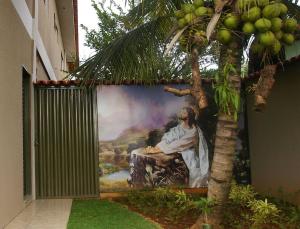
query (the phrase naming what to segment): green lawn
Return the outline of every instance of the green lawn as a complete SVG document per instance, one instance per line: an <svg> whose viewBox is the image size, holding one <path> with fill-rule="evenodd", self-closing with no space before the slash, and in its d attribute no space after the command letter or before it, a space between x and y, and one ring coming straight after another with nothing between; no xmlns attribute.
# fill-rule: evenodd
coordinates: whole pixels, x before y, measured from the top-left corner
<svg viewBox="0 0 300 229"><path fill-rule="evenodd" d="M125 207L117 203L105 200L73 200L72 208L68 224L68 229L159 229L160 227L149 221L144 218L138 214L129 210Z"/></svg>

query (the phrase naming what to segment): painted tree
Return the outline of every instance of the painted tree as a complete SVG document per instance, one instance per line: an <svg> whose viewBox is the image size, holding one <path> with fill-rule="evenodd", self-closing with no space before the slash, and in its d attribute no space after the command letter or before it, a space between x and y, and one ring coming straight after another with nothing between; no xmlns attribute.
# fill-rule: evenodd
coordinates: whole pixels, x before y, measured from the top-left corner
<svg viewBox="0 0 300 229"><path fill-rule="evenodd" d="M115 81L131 80L133 82L154 83L161 79L183 78L191 80L191 86L185 89L180 90L166 86L165 90L178 96L190 95L196 99L199 112L203 111L208 105L202 85L202 77L199 64L201 57L207 55L207 49L216 51L214 47L220 47L215 53L219 53L219 72L213 78L215 90L215 98L219 108L218 121L216 133L213 163L211 169L211 175L208 187L208 197L213 198L218 204L210 220L217 228L221 225L222 211L227 201L231 183L237 132L237 123L240 99L242 55L249 50L263 63L260 78L255 88L255 105L257 109L263 108L274 82L274 76L277 62L280 61L283 45L291 45L294 41L294 33L297 28L297 22L293 17L300 9L290 3L284 4L276 1L262 0L246 0L228 1L224 0L210 1L196 0L192 2L185 0L144 0L138 2L130 1L131 7L129 12L123 19L130 25L130 29L122 33L102 48L92 57L79 67L72 75L84 80L100 81L109 79ZM201 228L201 218L195 223L194 228ZM186 71L186 66L190 66L191 71Z"/></svg>

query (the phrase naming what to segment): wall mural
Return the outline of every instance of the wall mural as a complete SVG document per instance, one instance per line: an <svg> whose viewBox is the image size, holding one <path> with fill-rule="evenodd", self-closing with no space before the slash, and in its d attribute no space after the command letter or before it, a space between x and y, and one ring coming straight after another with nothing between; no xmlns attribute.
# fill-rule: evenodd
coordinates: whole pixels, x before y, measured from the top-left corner
<svg viewBox="0 0 300 229"><path fill-rule="evenodd" d="M163 90L164 85L148 86L102 86L97 89L98 101L99 141L100 192L106 192L127 190L133 188L149 188L161 186L175 186L191 188L206 187L209 174L209 167L212 156L211 154L216 122L216 111L214 106L204 113L199 115L195 109L192 97L177 97ZM173 85L173 87L184 88L184 85ZM207 88L207 94L211 95L211 88ZM208 96L212 102L212 96Z"/></svg>

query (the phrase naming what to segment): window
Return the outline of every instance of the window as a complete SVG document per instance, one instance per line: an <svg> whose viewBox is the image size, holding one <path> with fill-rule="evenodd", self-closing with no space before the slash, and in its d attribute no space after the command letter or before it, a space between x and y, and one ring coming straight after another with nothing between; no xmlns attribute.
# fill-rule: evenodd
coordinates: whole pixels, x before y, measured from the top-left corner
<svg viewBox="0 0 300 229"><path fill-rule="evenodd" d="M31 122L30 113L31 115L30 108L30 89L31 81L29 73L23 68L22 79L22 101L23 123L23 183L23 193L26 200L29 196L31 196Z"/></svg>

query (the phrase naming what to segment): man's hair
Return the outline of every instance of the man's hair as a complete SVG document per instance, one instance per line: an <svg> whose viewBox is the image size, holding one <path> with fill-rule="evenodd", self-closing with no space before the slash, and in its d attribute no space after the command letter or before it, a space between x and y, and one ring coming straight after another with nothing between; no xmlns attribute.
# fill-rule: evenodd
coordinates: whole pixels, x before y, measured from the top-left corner
<svg viewBox="0 0 300 229"><path fill-rule="evenodd" d="M195 123L196 126L196 115L194 109L190 107L185 107L182 109L185 109L187 111L188 115L188 124L191 128Z"/></svg>

